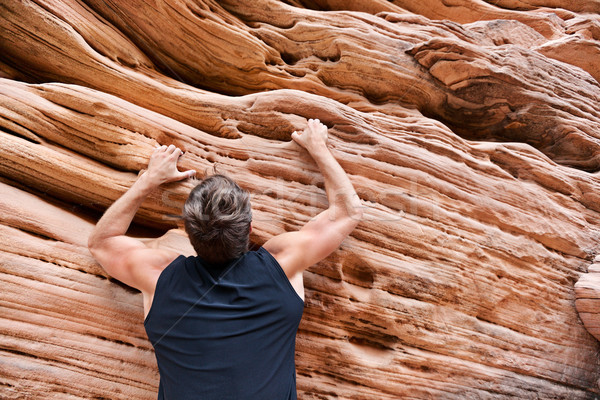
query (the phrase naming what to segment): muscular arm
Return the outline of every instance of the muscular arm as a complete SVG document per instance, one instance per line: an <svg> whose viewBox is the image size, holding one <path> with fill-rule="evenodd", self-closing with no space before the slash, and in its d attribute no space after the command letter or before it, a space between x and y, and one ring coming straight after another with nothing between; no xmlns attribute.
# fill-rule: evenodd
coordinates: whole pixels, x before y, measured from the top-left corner
<svg viewBox="0 0 600 400"><path fill-rule="evenodd" d="M155 149L151 157L148 168L136 181L131 188L110 207L98 222L88 240L88 246L91 253L109 275L128 285L138 289L145 294L152 294L157 276L177 255L174 251L147 248L140 240L125 236L130 224L138 209L147 196L161 184L186 178L194 175L195 171L178 172L177 167L177 160L181 154L181 150L172 145L168 147L164 146Z"/></svg>
<svg viewBox="0 0 600 400"><path fill-rule="evenodd" d="M325 144L312 148L310 154L318 166L324 178L326 192L329 204L329 207L326 212L330 220L336 220L350 217L358 223L361 212L361 203L357 194L347 175Z"/></svg>
<svg viewBox="0 0 600 400"><path fill-rule="evenodd" d="M309 120L308 127L300 134L294 132L291 138L309 152L319 168L324 178L329 207L310 221L297 232L289 232L276 236L265 243L263 247L271 253L280 264L290 279L296 279L296 275L300 273L305 269L325 258L339 247L342 242L352 231L360 221L362 217L361 203L356 192L344 170L335 159L327 147L326 143L327 135L327 128L317 120Z"/></svg>

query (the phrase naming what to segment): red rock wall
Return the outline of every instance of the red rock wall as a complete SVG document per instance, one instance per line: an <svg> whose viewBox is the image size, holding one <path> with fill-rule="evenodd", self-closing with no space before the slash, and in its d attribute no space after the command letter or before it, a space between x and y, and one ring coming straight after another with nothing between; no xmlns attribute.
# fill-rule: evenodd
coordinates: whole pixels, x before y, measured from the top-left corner
<svg viewBox="0 0 600 400"><path fill-rule="evenodd" d="M255 243L300 226L326 206L322 180L310 157L289 141L291 131L303 128L307 118L318 118L329 126L332 151L349 174L363 202L366 218L337 253L305 272L306 308L297 341L298 390L300 399L438 399L493 398L594 399L600 394L599 342L584 329L575 309L574 283L586 272L598 251L600 205L600 16L599 1L442 1L230 0L102 1L1 0L0 13L0 398L66 398L153 399L159 379L153 353L143 330L141 294L107 277L86 250L87 235L100 214L132 184L156 144L176 144L186 151L181 167L204 171L216 165L252 192ZM176 216L192 183L163 187L143 204L130 234L152 239L177 226ZM175 230L151 244L189 251L186 239Z"/></svg>

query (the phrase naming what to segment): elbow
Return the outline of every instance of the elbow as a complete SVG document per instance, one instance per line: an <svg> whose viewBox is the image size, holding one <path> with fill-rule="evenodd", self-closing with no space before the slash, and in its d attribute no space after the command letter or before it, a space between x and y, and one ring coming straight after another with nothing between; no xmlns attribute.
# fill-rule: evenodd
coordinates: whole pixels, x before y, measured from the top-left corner
<svg viewBox="0 0 600 400"><path fill-rule="evenodd" d="M95 254L100 247L101 245L101 238L94 232L92 232L88 238L87 246L92 256L95 256Z"/></svg>
<svg viewBox="0 0 600 400"><path fill-rule="evenodd" d="M352 231L361 221L362 221L364 213L363 208L359 206L353 208L352 212L349 212L345 218L346 221L348 221L348 224Z"/></svg>
<svg viewBox="0 0 600 400"><path fill-rule="evenodd" d="M106 273L112 276L106 269L103 262L106 258L106 253L105 248L103 248L104 244L101 237L96 236L92 233L88 238L88 242L87 244L88 250L90 254L95 261L95 262L99 264Z"/></svg>
<svg viewBox="0 0 600 400"><path fill-rule="evenodd" d="M363 218L364 213L362 209L360 209L354 213L351 217L354 222L354 228L356 228L362 220Z"/></svg>
<svg viewBox="0 0 600 400"><path fill-rule="evenodd" d="M338 215L340 220L353 229L362 221L364 214L364 210L363 212L364 207L360 203L356 204L347 204L341 207L343 211Z"/></svg>
<svg viewBox="0 0 600 400"><path fill-rule="evenodd" d="M87 244L88 249L92 254L100 248L104 243L108 236L106 234L105 230L101 229L100 230L97 225L92 229L88 237Z"/></svg>
<svg viewBox="0 0 600 400"><path fill-rule="evenodd" d="M88 239L87 247L91 255L95 258L95 252L97 248L97 242L93 236L90 236Z"/></svg>
<svg viewBox="0 0 600 400"><path fill-rule="evenodd" d="M353 207L351 207L350 217L354 220L355 220L357 225L363 219L364 215L364 208L360 200L354 202Z"/></svg>
<svg viewBox="0 0 600 400"><path fill-rule="evenodd" d="M364 215L364 207L362 203L355 193L355 196L348 201L343 205L346 217L355 223L355 226L359 224L362 220Z"/></svg>
<svg viewBox="0 0 600 400"><path fill-rule="evenodd" d="M363 218L364 214L362 207L355 207L353 212L350 214L350 218L355 222L357 226Z"/></svg>
<svg viewBox="0 0 600 400"><path fill-rule="evenodd" d="M87 246L90 251L92 251L93 248L97 246L97 241L98 243L97 236L93 230L88 237Z"/></svg>

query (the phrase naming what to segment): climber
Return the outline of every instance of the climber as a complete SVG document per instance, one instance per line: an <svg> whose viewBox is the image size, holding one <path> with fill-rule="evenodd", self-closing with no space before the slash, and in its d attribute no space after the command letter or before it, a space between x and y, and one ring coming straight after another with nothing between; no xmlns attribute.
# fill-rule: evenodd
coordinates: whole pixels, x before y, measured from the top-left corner
<svg viewBox="0 0 600 400"><path fill-rule="evenodd" d="M271 238L256 250L249 250L249 234L251 230L251 212L249 194L228 177L216 174L205 178L191 192L183 208L184 225L197 256L186 257L170 250L149 248L140 241L124 235L143 200L161 184L185 179L194 175L195 171L180 172L176 165L183 151L173 145L156 148L150 158L148 168L125 194L110 207L98 222L89 239L89 250L110 276L141 291L143 296L146 332L155 350L160 376L158 399L234 399L279 400L296 399L295 338L304 307L303 271L331 254L358 224L362 216L360 201L349 179L327 147L327 127L318 120L309 120L305 130L292 133L292 140L308 151L323 175L329 207L305 224L299 231L287 232Z"/></svg>

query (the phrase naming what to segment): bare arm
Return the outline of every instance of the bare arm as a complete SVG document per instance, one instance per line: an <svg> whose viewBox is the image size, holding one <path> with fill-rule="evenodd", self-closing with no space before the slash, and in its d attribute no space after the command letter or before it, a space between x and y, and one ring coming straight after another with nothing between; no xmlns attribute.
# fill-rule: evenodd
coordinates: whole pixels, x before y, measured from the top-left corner
<svg viewBox="0 0 600 400"><path fill-rule="evenodd" d="M131 222L141 204L150 193L163 183L184 179L194 175L196 171L189 171L181 172L177 170L177 161L181 154L181 150L172 145L168 147L164 146L155 149L150 159L148 168L137 180L130 189L109 208L98 222L88 240L88 247L91 253L109 275L128 285L138 289L147 294L152 294L157 276L178 254L169 250L152 249L148 248L139 240L125 236Z"/></svg>
<svg viewBox="0 0 600 400"><path fill-rule="evenodd" d="M276 236L265 243L263 247L271 253L280 264L290 279L310 266L325 258L339 247L342 242L352 231L360 221L362 217L361 203L356 192L344 170L335 159L327 147L327 128L317 120L309 120L307 128L299 135L296 131L292 135L292 139L308 151L318 166L324 178L329 207L309 222L297 232L289 232Z"/></svg>

